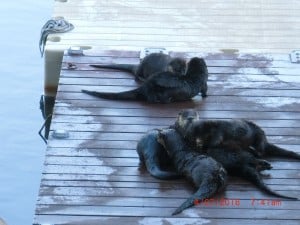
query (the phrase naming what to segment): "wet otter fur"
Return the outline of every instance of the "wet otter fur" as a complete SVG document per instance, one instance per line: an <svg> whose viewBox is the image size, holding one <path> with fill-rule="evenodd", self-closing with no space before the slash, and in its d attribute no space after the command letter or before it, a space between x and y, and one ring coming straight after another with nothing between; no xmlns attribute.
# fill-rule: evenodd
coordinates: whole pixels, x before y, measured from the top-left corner
<svg viewBox="0 0 300 225"><path fill-rule="evenodd" d="M175 169L169 156L162 145L157 141L158 134L158 130L151 130L144 134L138 142L136 150L139 156L140 162L144 164L151 175L156 178L165 180L170 179L176 179L182 176L176 173ZM164 170L168 168L170 170Z"/></svg>
<svg viewBox="0 0 300 225"><path fill-rule="evenodd" d="M206 154L222 164L229 174L243 178L249 181L267 193L275 196L290 199L297 199L297 198L286 196L273 191L264 183L259 172L263 170L268 170L272 168L271 164L265 160L259 159L250 151L243 149L239 146L239 142L229 140L222 142L218 145L205 147L205 148L201 145L197 147L193 143L192 146L201 154ZM175 123L175 129L178 129L179 133L180 133L186 129L192 129L192 123L199 121L199 117L198 113L194 110L184 110L178 114L178 117ZM207 132L211 132L208 129Z"/></svg>
<svg viewBox="0 0 300 225"><path fill-rule="evenodd" d="M243 149L248 150L259 157L268 156L273 156L291 158L300 160L300 154L279 147L268 142L265 133L259 126L252 122L247 120L200 120L195 117L196 112L191 112L194 110L187 110L180 113L175 123L176 130L193 144L204 151L209 148L216 147L227 141L234 141ZM188 116L188 120L183 118Z"/></svg>
<svg viewBox="0 0 300 225"><path fill-rule="evenodd" d="M202 97L206 97L207 87L207 81L208 73L206 64L204 60L198 57L194 57L189 61L187 71L185 76L181 76L180 74L171 72L161 72L153 75L148 79L138 88L133 90L117 93L109 93L83 90L81 91L90 95L107 99L120 100L135 100L144 101L152 103L168 103L172 102L185 101L189 100L201 92Z"/></svg>
<svg viewBox="0 0 300 225"><path fill-rule="evenodd" d="M201 155L189 148L185 141L178 132L174 129L164 129L159 132L158 138L158 142L162 144L165 148L172 160L178 172L184 175L188 179L193 182L198 189L194 194L190 197L179 207L174 211L172 215L175 215L192 206L195 204L196 200L203 200L211 197L220 191L225 188L227 181L227 174L226 170L222 166L222 165L210 157L205 155Z"/></svg>
<svg viewBox="0 0 300 225"><path fill-rule="evenodd" d="M177 74L181 75L185 75L186 69L186 61L182 58L177 58L179 57L173 58L167 54L159 53L152 53L143 58L139 65L133 64L98 64L100 65L91 64L90 66L97 68L102 68L115 69L127 72L129 72L134 75L136 80L144 82L146 80L151 76L156 73L161 72L166 72L168 71Z"/></svg>
<svg viewBox="0 0 300 225"><path fill-rule="evenodd" d="M274 196L288 199L297 200L297 198L283 195L272 190L264 183L261 176L260 171L267 170L272 168L271 164L265 160L256 158L253 154L246 150L240 148L237 143L232 141L225 142L221 146L208 149L206 154L222 164L223 167L225 168L229 175L237 176L245 179L252 183L259 188L268 194Z"/></svg>

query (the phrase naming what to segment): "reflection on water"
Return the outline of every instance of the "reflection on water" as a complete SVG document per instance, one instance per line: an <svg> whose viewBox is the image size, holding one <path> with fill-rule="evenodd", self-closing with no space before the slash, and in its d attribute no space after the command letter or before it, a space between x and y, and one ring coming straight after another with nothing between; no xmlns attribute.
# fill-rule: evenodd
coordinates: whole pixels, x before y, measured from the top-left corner
<svg viewBox="0 0 300 225"><path fill-rule="evenodd" d="M40 53L38 47L40 29L43 25L51 16L53 0L45 0L41 1L29 0L19 0L17 1L6 1L1 3L0 8L0 25L1 29L0 42L1 57L0 64L0 80L1 84L0 93L1 96L0 101L1 108L0 113L0 142L0 178L1 182L0 189L0 218L4 219L8 225L17 225L32 224L36 200L37 198L45 149L45 144L37 133L43 121L39 108L39 98L43 91L43 59L40 58Z"/></svg>

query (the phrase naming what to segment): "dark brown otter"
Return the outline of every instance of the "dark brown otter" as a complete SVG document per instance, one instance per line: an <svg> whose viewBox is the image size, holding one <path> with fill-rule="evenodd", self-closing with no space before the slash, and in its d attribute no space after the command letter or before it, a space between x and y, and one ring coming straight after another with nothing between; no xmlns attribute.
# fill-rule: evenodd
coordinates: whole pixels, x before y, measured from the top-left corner
<svg viewBox="0 0 300 225"><path fill-rule="evenodd" d="M154 74L161 72L166 72L168 71L177 74L181 75L185 75L186 69L186 61L182 58L177 58L179 57L173 58L167 54L159 53L152 53L143 58L140 64L100 64L96 65L92 64L90 66L98 68L102 68L115 69L123 71L132 73L138 81L144 81Z"/></svg>
<svg viewBox="0 0 300 225"><path fill-rule="evenodd" d="M224 143L220 146L212 148L207 149L207 155L213 158L217 161L222 164L223 167L227 170L228 174L240 177L245 179L249 181L255 185L268 194L278 197L295 200L298 198L283 195L272 190L264 183L259 171L268 170L272 168L271 164L265 160L256 158L251 152L245 150L240 148L240 147L237 143L232 141L227 141L229 142Z"/></svg>
<svg viewBox="0 0 300 225"><path fill-rule="evenodd" d="M176 173L175 169L169 155L167 153L164 148L157 140L158 134L158 130L149 130L146 134L142 136L137 145L137 152L139 156L140 161L145 165L148 171L153 177L164 180L169 179L176 179L182 176Z"/></svg>
<svg viewBox="0 0 300 225"><path fill-rule="evenodd" d="M209 148L213 148L229 141L234 141L243 149L251 151L255 155L260 157L265 156L274 156L291 158L296 159L300 159L300 155L296 153L279 147L268 142L265 133L259 126L252 122L247 120L208 120L190 119L195 116L196 112L191 112L194 110L187 110L180 113L175 123L176 129L191 143L204 151ZM185 117L190 117L186 119Z"/></svg>
<svg viewBox="0 0 300 225"><path fill-rule="evenodd" d="M225 188L227 181L227 174L226 170L222 166L222 165L210 157L205 155L201 155L189 148L189 147L179 133L174 129L164 129L159 132L158 138L158 142L162 144L165 148L172 160L178 172L194 183L198 190L190 197L179 207L174 211L172 215L175 215L181 212L185 209L195 205L195 202L200 200L200 201L211 197L220 191Z"/></svg>
<svg viewBox="0 0 300 225"><path fill-rule="evenodd" d="M189 61L187 71L185 76L181 76L180 74L171 72L161 72L153 75L144 83L138 88L133 90L117 93L109 93L83 90L81 91L90 95L107 99L122 100L133 100L146 101L152 103L168 103L172 102L185 101L189 100L201 92L202 97L206 97L207 87L207 81L208 73L206 64L204 60L196 57L194 57Z"/></svg>
<svg viewBox="0 0 300 225"><path fill-rule="evenodd" d="M265 160L260 159L254 156L256 155L252 153L252 151L243 149L240 145L240 141L232 140L226 140L212 146L208 145L204 142L196 140L192 140L195 137L191 136L185 136L185 131L193 128L193 124L199 122L199 117L198 113L194 110L185 110L180 112L177 119L175 123L175 127L179 133L183 133L185 137L192 141L189 142L193 148L201 154L206 154L222 164L229 174L241 177L251 182L262 190L269 194L279 197L291 199L297 199L297 198L286 196L275 192L268 187L266 185L261 178L260 171L264 170L268 170L272 168L270 163ZM206 136L207 135L213 136L213 132L219 132L216 130L211 130L206 127L206 129L203 133L207 132Z"/></svg>

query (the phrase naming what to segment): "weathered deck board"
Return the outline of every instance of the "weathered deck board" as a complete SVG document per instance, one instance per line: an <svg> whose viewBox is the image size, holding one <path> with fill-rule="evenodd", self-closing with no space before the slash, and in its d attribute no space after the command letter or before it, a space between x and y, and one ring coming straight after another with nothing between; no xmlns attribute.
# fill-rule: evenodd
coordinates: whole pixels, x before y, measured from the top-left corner
<svg viewBox="0 0 300 225"><path fill-rule="evenodd" d="M299 201L290 201L274 198L262 192L248 182L238 178L231 178L226 191L216 196L214 205L199 205L186 211L175 217L171 216L172 211L193 192L193 187L183 179L172 181L161 181L151 177L140 164L135 150L137 142L143 133L150 129L167 126L173 123L178 111L184 108L196 108L203 119L219 119L242 118L253 120L264 129L270 142L275 143L280 146L300 153L300 82L299 78L300 64L290 64L287 55L237 54L223 54L171 53L189 58L195 55L203 56L207 60L210 72L208 98L195 97L192 101L172 104L150 104L139 102L111 101L92 97L80 92L82 88L105 91L117 91L134 88L138 85L129 74L111 70L98 70L88 66L89 63L123 62L138 63L138 52L102 51L98 55L74 56L65 55L62 69L49 140L34 223L39 224L205 224L220 224L231 225L256 223L265 225L276 224L298 225L300 219L299 210ZM266 172L271 175L263 179L273 189L281 193L300 197L300 162L295 160L271 158L273 169ZM55 139L50 135L54 129L65 129L70 132L69 139ZM74 70L67 69L67 63L73 63L78 67ZM230 201L227 205L220 205L223 197Z"/></svg>
<svg viewBox="0 0 300 225"><path fill-rule="evenodd" d="M162 1L152 0L135 1L137 0L83 1L77 0L67 1L57 0L54 5L53 17L63 17L75 25L75 29L68 33L50 35L46 48L50 50L66 49L70 46L82 46L97 50L97 48L104 49L139 50L145 46L150 47L164 46L168 49L176 51L216 52L225 49L229 49L241 52L289 53L299 47L299 17L300 5L298 0L289 1L289 5L283 0L273 0L263 1L259 0L245 1L234 0L228 1L215 0L211 1L201 0L190 0L182 1L166 0Z"/></svg>
<svg viewBox="0 0 300 225"><path fill-rule="evenodd" d="M165 223L170 224L200 224L198 225L204 224L215 225L219 224L226 225L240 225L240 221L233 219L216 219L212 221L206 219L198 218L159 218L155 217L139 218L137 221L137 217L126 217L122 218L122 224L126 225L145 224L161 224ZM60 223L65 224L70 224L79 225L86 224L93 225L97 225L101 224L106 225L119 224L120 222L119 218L115 217L107 217L109 216L99 218L95 218L95 216L69 216L63 215L58 218L52 219L53 216L44 215L39 217L40 221L44 221L46 222L51 219L56 224ZM282 225L282 223L290 225L298 225L300 221L294 220L285 220L287 219L281 220L262 220L250 219L248 220L243 220L243 224L248 225L256 224L265 225L270 225L268 224L277 225Z"/></svg>

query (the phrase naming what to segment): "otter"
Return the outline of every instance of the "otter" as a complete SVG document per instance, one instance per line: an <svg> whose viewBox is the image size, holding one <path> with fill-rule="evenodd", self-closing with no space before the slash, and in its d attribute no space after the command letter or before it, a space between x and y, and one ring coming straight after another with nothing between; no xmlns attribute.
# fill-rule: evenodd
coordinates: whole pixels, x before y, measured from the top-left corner
<svg viewBox="0 0 300 225"><path fill-rule="evenodd" d="M185 110L181 110L178 114L174 124L171 128L173 128L177 130L181 135L184 135L186 130L188 130L193 123L200 120L200 118L199 114L196 110L192 109L183 109Z"/></svg>
<svg viewBox="0 0 300 225"><path fill-rule="evenodd" d="M213 158L220 163L227 170L228 174L240 177L245 179L249 181L258 187L262 190L271 195L284 198L296 200L297 198L286 196L275 192L268 187L263 181L259 171L268 170L272 168L271 164L267 161L262 159L258 159L250 150L242 149L237 141L229 140L222 142L215 146L211 147L203 147L206 149L204 150L202 145L196 147L195 145L200 143L191 143L195 150L201 154L205 154ZM199 114L195 110L189 109L183 111L179 113L176 121L174 126L180 134L187 129L191 129L192 124L199 121ZM207 132L211 132L208 129Z"/></svg>
<svg viewBox="0 0 300 225"><path fill-rule="evenodd" d="M225 168L229 175L237 176L245 179L252 183L259 188L268 194L274 196L293 200L297 200L297 198L283 195L272 190L263 182L260 172L264 170L270 170L272 167L268 161L261 159L256 158L253 154L248 151L241 149L237 142L229 141L224 143L220 146L208 149L206 153L209 156L213 158L218 162Z"/></svg>
<svg viewBox="0 0 300 225"><path fill-rule="evenodd" d="M181 75L185 75L186 69L186 61L182 58L177 57L173 58L167 54L159 53L152 53L143 58L139 65L133 64L109 64L97 65L91 64L90 66L97 68L102 68L115 69L123 71L132 73L137 81L145 82L150 76L156 73L169 71L173 73Z"/></svg>
<svg viewBox="0 0 300 225"><path fill-rule="evenodd" d="M174 129L164 129L159 131L158 138L158 142L162 144L167 152L171 158L178 172L194 183L198 190L175 210L171 215L175 215L192 206L196 204L194 203L199 200L203 200L211 197L215 194L224 189L227 183L227 173L223 166L211 157L205 155L201 155L190 149L184 140L178 132Z"/></svg>
<svg viewBox="0 0 300 225"><path fill-rule="evenodd" d="M189 100L201 92L202 97L206 97L207 87L207 79L208 75L206 63L202 58L194 57L189 61L187 71L185 76L181 76L180 74L167 71L168 72L161 72L153 75L144 83L138 88L133 90L117 93L108 93L84 90L81 91L90 95L107 99L122 100L136 100L145 101L151 103L168 103L172 102L185 101Z"/></svg>
<svg viewBox="0 0 300 225"><path fill-rule="evenodd" d="M141 163L145 165L149 173L154 177L160 179L166 180L171 179L176 179L182 176L176 173L175 169L169 156L162 145L157 141L159 131L154 129L149 131L141 137L141 138L138 142L136 149ZM169 169L168 171L162 169L161 167Z"/></svg>
<svg viewBox="0 0 300 225"><path fill-rule="evenodd" d="M292 151L286 150L268 142L265 133L259 126L252 122L247 120L201 120L193 118L196 113L191 110L179 113L175 125L176 128L190 143L203 151L209 148L218 146L227 141L234 141L243 149L250 151L258 157L271 156L283 157L296 159L300 159L300 155ZM184 116L188 118L184 120Z"/></svg>

